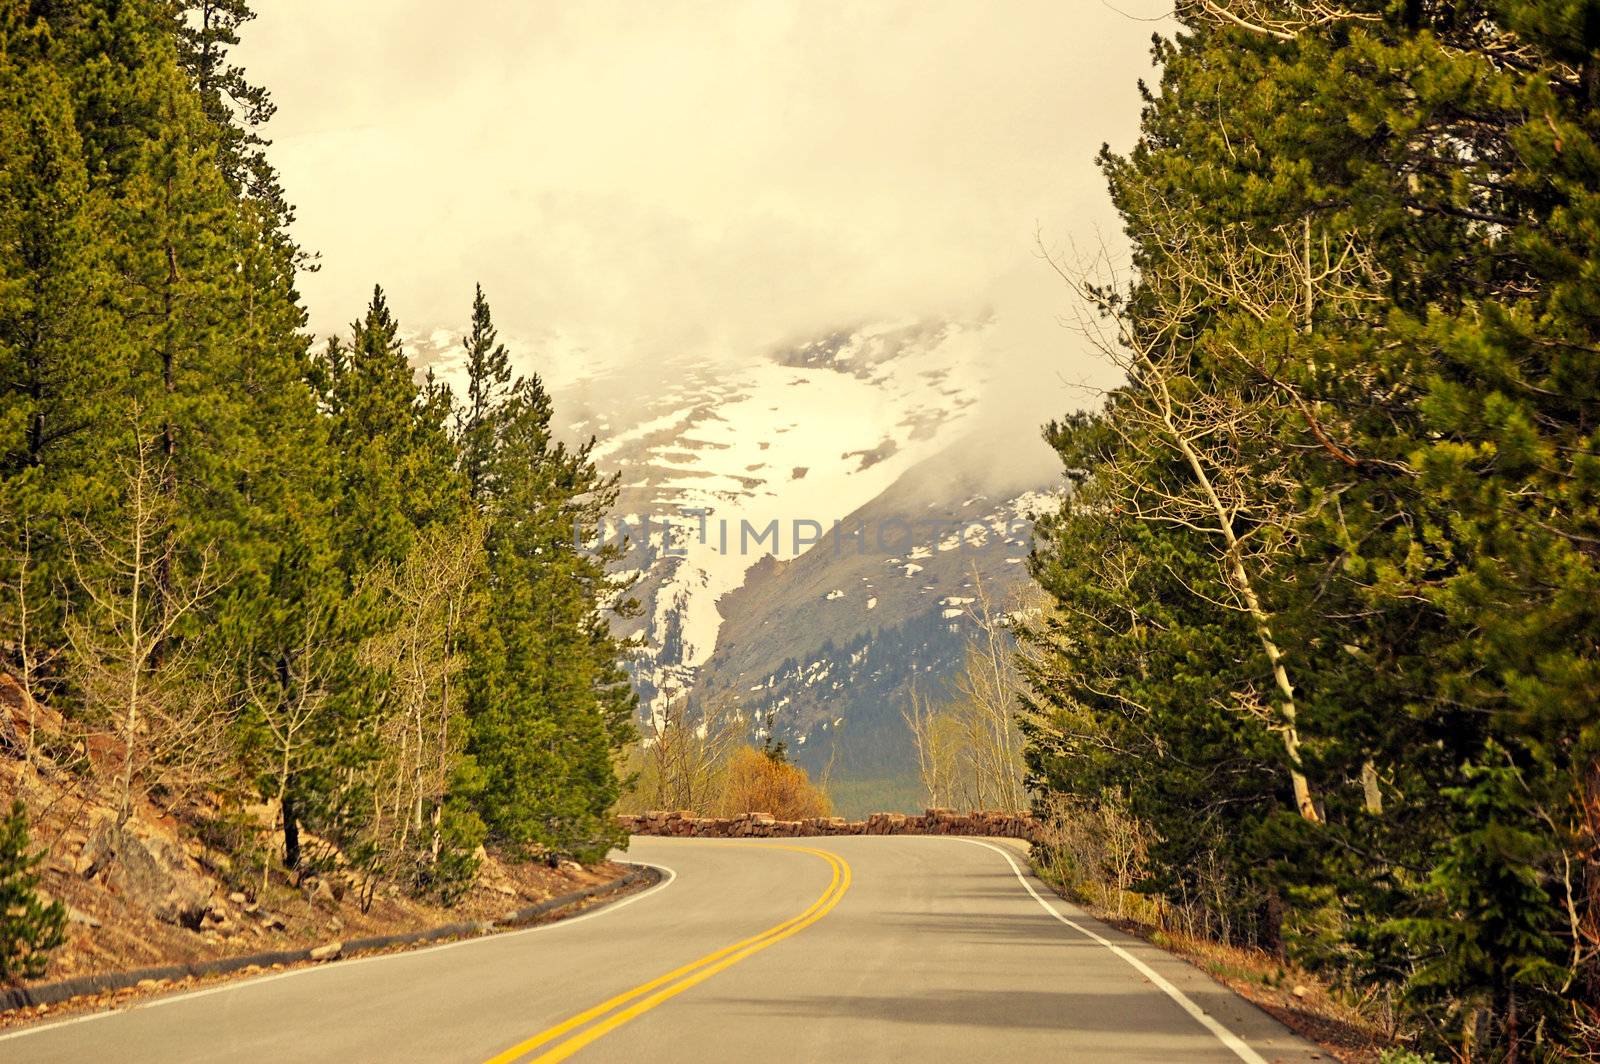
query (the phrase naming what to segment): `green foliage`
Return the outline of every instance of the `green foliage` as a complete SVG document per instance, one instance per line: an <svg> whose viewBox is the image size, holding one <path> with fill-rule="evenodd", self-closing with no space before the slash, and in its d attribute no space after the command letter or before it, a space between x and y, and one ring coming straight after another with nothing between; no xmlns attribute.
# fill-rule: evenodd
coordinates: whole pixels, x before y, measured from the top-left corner
<svg viewBox="0 0 1600 1064"><path fill-rule="evenodd" d="M1592 23L1576 3L1349 3L1312 18L1303 4L1179 5L1182 32L1154 46L1161 84L1148 93L1139 143L1102 163L1134 248L1135 284L1094 294L1122 334L1109 348L1130 376L1099 414L1065 420L1049 433L1077 491L1045 530L1035 569L1057 606L1032 635L1041 653L1025 718L1035 785L1088 802L1111 789L1156 833L1146 888L1178 907L1202 905L1214 933L1274 943L1281 911L1286 943L1339 978L1400 993L1418 1030L1439 1050L1490 1057L1579 1049L1600 978L1595 954L1600 723L1593 696L1600 667L1600 499L1596 435L1600 149ZM1232 547L1182 506L1201 495L1197 467L1222 487ZM1289 784L1296 770L1306 779L1314 815L1297 817ZM1294 689L1294 719L1273 670L1281 665ZM1200 462L1187 461L1179 437L1200 449ZM1263 623L1282 656L1264 652Z"/></svg>
<svg viewBox="0 0 1600 1064"><path fill-rule="evenodd" d="M614 484L592 466L591 442L573 450L550 439L551 404L535 377L514 383L482 289L473 298L465 404L430 375L418 380L401 345L398 321L380 287L351 329L313 357L295 279L310 261L287 235L293 211L266 154L272 99L231 57L253 13L247 0L0 0L0 533L0 664L84 728L119 719L151 754L117 772L126 795L175 805L202 787L236 810L264 799L275 820L269 833L242 816L213 826L251 875L302 874L339 859L378 879L453 898L470 882L481 842L598 858L614 843L615 755L631 734L634 704L605 615L621 596L605 575L614 555L573 542L574 521L593 525L615 499ZM115 701L92 679L124 597L175 617L120 672ZM123 466L133 453L151 459L137 590L107 546L128 541L137 516Z"/></svg>
<svg viewBox="0 0 1600 1064"><path fill-rule="evenodd" d="M1436 1057L1420 1054L1408 1048L1389 1048L1381 1052L1379 1056L1379 1064L1439 1064Z"/></svg>
<svg viewBox="0 0 1600 1064"><path fill-rule="evenodd" d="M489 522L487 608L474 634L466 678L472 733L470 748L484 783L476 806L493 839L516 848L546 850L593 860L624 840L610 814L620 793L614 765L632 737L633 696L618 665L620 649L600 610L618 596L605 573L616 548L587 551L580 546L583 530L594 530L615 499L615 478L601 477L590 459L593 439L572 450L550 436L551 403L537 376L522 378L497 402L487 398L474 423L499 425L498 442L482 471L480 488ZM481 361L468 394L490 397L501 370L491 360ZM489 329L485 305L480 326Z"/></svg>
<svg viewBox="0 0 1600 1064"><path fill-rule="evenodd" d="M511 408L508 401L513 377L508 352L499 341L489 305L480 285L475 288L470 334L463 341L466 353L467 391L464 402L456 412L454 429L460 456L460 464L471 498L482 501L495 490L492 478L496 461L496 452L502 442Z"/></svg>
<svg viewBox="0 0 1600 1064"><path fill-rule="evenodd" d="M49 951L65 942L66 909L58 902L46 902L37 894L38 874L32 871L41 858L30 853L26 812L21 800L14 800L8 814L0 818L0 982L36 977L43 972Z"/></svg>

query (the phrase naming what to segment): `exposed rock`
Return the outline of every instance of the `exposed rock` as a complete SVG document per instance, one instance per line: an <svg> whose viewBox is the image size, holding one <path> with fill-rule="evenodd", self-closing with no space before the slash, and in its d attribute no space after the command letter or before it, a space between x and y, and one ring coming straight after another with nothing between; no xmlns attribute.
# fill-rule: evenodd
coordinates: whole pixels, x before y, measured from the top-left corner
<svg viewBox="0 0 1600 1064"><path fill-rule="evenodd" d="M342 943L338 941L312 948L309 953L310 960L318 962L332 960L338 958L342 952Z"/></svg>
<svg viewBox="0 0 1600 1064"><path fill-rule="evenodd" d="M19 755L28 746L30 726L34 731L33 742L36 746L61 733L64 722L60 714L42 703L37 703L13 676L0 671L0 748Z"/></svg>
<svg viewBox="0 0 1600 1064"><path fill-rule="evenodd" d="M101 921L92 915L69 905L66 909L67 918L72 923L81 925L94 929L102 927Z"/></svg>
<svg viewBox="0 0 1600 1064"><path fill-rule="evenodd" d="M203 930L212 931L225 936L237 933L239 929L230 912L224 906L216 906L207 912L202 926Z"/></svg>
<svg viewBox="0 0 1600 1064"><path fill-rule="evenodd" d="M486 852L480 845L474 855L478 870L477 884L482 888L507 896L514 896L518 893L517 888L501 863Z"/></svg>
<svg viewBox="0 0 1600 1064"><path fill-rule="evenodd" d="M306 893L308 902L312 904L320 904L332 908L337 907L338 899L331 884L327 879L320 877L309 879L302 885Z"/></svg>
<svg viewBox="0 0 1600 1064"><path fill-rule="evenodd" d="M228 900L234 904L244 906L247 902L247 896L242 892L235 891L228 894Z"/></svg>
<svg viewBox="0 0 1600 1064"><path fill-rule="evenodd" d="M77 866L84 878L102 877L108 886L163 921L197 930L211 906L211 889L204 877L193 868L181 844L158 834L146 834L128 826L119 826L113 817L104 817L92 828Z"/></svg>
<svg viewBox="0 0 1600 1064"><path fill-rule="evenodd" d="M67 903L62 903L68 922L92 928L98 928L102 926L101 922L91 914L86 913ZM36 892L42 904L48 905L56 901L55 897L45 889L39 888Z"/></svg>

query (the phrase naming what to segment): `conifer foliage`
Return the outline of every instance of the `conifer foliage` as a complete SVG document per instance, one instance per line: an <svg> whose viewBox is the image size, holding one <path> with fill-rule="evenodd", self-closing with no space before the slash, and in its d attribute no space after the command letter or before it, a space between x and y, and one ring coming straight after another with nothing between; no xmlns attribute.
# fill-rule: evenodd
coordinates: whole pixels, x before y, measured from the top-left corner
<svg viewBox="0 0 1600 1064"><path fill-rule="evenodd" d="M1591 5L1570 3L1184 0L1177 34L1155 42L1160 89L1147 93L1141 138L1129 154L1101 159L1134 249L1131 278L1065 263L1090 303L1084 326L1127 376L1102 409L1049 427L1075 491L1047 527L1034 570L1056 606L1033 630L1032 697L1024 715L1038 790L1132 811L1153 833L1148 889L1216 934L1288 949L1370 993L1394 994L1423 1039L1468 1059L1552 1059L1596 1048L1600 1032L1600 715L1594 695L1600 674L1600 502L1597 245L1600 211L1600 64Z"/></svg>
<svg viewBox="0 0 1600 1064"><path fill-rule="evenodd" d="M0 0L0 592L0 666L91 740L71 770L102 773L124 819L149 803L176 810L193 798L237 824L245 807L265 803L273 823L235 856L242 877L302 876L336 860L359 869L370 892L385 882L450 896L469 878L480 842L540 855L598 857L619 840L608 818L620 786L612 764L631 734L634 705L606 619L620 597L606 575L610 556L575 539L574 521L593 523L614 501L614 484L594 468L591 441L573 448L553 438L551 401L536 377L514 378L481 287L471 303L465 397L410 367L396 314L380 287L350 329L313 354L294 280L310 260L287 235L294 211L267 156L272 99L229 55L253 15L246 0ZM49 912L26 910L45 940Z"/></svg>
<svg viewBox="0 0 1600 1064"><path fill-rule="evenodd" d="M42 897L37 890L38 876L33 870L40 858L30 851L26 815L22 803L18 800L0 819L0 982L38 975L43 970L46 953L64 941L67 912L61 904Z"/></svg>

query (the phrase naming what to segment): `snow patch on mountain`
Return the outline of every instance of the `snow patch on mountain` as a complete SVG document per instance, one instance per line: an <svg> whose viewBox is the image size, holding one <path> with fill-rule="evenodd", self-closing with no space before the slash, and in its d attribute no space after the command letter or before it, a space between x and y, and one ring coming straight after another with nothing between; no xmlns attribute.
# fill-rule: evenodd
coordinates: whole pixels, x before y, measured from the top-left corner
<svg viewBox="0 0 1600 1064"><path fill-rule="evenodd" d="M723 622L717 601L743 584L754 565L791 560L822 539L837 521L887 490L907 469L931 456L963 420L984 385L985 324L936 322L870 325L780 348L763 361L733 368L686 361L658 399L636 413L632 428L603 440L594 453L600 467L619 470L623 489L620 508L637 551L628 564L647 573L640 585L653 604L638 628L646 646L633 665L642 690L658 707L712 655ZM645 516L653 521L649 533L641 533Z"/></svg>

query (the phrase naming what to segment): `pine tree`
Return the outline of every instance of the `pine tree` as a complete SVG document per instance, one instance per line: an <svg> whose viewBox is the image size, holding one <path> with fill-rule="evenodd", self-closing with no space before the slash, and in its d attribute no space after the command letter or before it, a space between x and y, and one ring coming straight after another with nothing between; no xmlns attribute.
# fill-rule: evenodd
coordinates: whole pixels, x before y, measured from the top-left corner
<svg viewBox="0 0 1600 1064"><path fill-rule="evenodd" d="M454 427L462 472L466 479L469 495L475 501L482 501L492 493L493 487L489 479L508 411L512 373L507 350L499 342L489 305L480 285L475 288L470 333L463 341L466 352L467 389L464 403L457 412Z"/></svg>
<svg viewBox="0 0 1600 1064"><path fill-rule="evenodd" d="M1142 138L1129 155L1102 159L1133 244L1137 283L1115 309L1132 323L1134 343L1158 342L1184 363L1189 399L1219 411L1212 428L1277 461L1257 468L1293 487L1293 524L1240 519L1236 532L1256 543L1287 531L1258 590L1294 670L1305 773L1315 782L1321 824L1293 824L1255 800L1215 808L1214 848L1244 874L1229 888L1245 910L1259 884L1289 898L1301 948L1357 981L1399 984L1422 1015L1481 1002L1484 1020L1435 1029L1439 1040L1516 1055L1532 1038L1571 1038L1600 971L1580 928L1593 926L1595 821L1586 812L1596 749L1597 588L1593 345L1600 306L1593 270L1597 189L1594 50L1576 6L1523 3L1348 5L1314 15L1301 3L1212 1L1179 5L1184 32L1155 46L1162 83L1147 94ZM1229 595L1183 565L1145 570L1138 595L1118 589L1127 577L1082 548L1156 512L1172 470L1156 463L1094 512L1096 470L1128 470L1158 451L1132 434L1117 404L1100 427L1077 425L1056 441L1087 487L1062 520L1078 540L1052 535L1040 569L1061 606L1046 675L1039 678L1034 764L1052 786L1079 791L1085 763L1134 788L1135 806L1163 826L1180 829L1183 802L1214 809L1179 783L1196 764L1251 776L1265 769L1209 743L1216 709L1263 685L1262 663L1244 668L1232 639L1190 643L1192 631L1224 631ZM1261 282L1288 261L1361 262L1366 280L1330 301ZM1170 755L1144 764L1102 764L1078 729L1115 744L1151 734ZM1151 625L1101 670L1094 665L1138 631L1134 618L1182 603L1189 619ZM1186 678L1169 691L1148 689L1132 678L1151 666ZM1158 851L1157 878L1182 879L1184 851ZM1150 651L1183 632L1180 659ZM1235 395L1271 400L1241 408Z"/></svg>
<svg viewBox="0 0 1600 1064"><path fill-rule="evenodd" d="M229 61L229 51L240 43L240 29L256 17L247 0L184 0L175 18L180 61L192 80L208 118L220 133L219 159L224 176L239 195L264 218L263 233L276 250L290 254L298 264L311 268L311 259L292 245L286 232L296 219L278 174L265 153L271 142L261 132L277 111L268 89L249 80L243 68Z"/></svg>
<svg viewBox="0 0 1600 1064"><path fill-rule="evenodd" d="M336 538L342 546L343 564L350 579L374 565L396 562L406 557L416 531L448 517L461 505L452 446L444 429L446 413L438 397L425 394L417 384L399 338L399 328L380 286L376 288L364 317L352 325L349 345L330 344L320 369L324 406L330 416L329 444L339 455L340 483Z"/></svg>
<svg viewBox="0 0 1600 1064"><path fill-rule="evenodd" d="M513 847L596 859L621 839L609 814L620 792L614 759L632 735L633 696L617 663L621 650L601 614L613 591L604 570L612 555L583 551L575 530L594 527L615 499L615 480L600 477L590 458L592 441L573 451L552 438L550 399L537 376L519 379L513 388L483 481L488 519L486 611L472 640L466 683L472 734L469 750L482 777L475 803L492 836ZM489 308L479 299L485 324Z"/></svg>
<svg viewBox="0 0 1600 1064"><path fill-rule="evenodd" d="M28 567L6 572L6 582L34 606L26 619L9 600L0 612L9 621L30 626L29 639L43 647L59 642L65 601L51 591L65 576L65 518L84 518L106 504L107 417L117 379L109 344L111 324L102 304L110 281L96 226L106 205L90 188L69 85L52 61L59 48L45 25L0 24L0 251L0 457L0 493L7 501L1 521L7 543L27 543ZM13 663L19 675L32 671L21 661ZM7 637L15 646L21 638L19 629Z"/></svg>
<svg viewBox="0 0 1600 1064"><path fill-rule="evenodd" d="M8 815L0 817L0 982L36 977L43 973L49 951L65 942L66 909L58 902L43 900L37 891L39 876L33 869L42 858L30 853L26 812L21 800L14 800Z"/></svg>
<svg viewBox="0 0 1600 1064"><path fill-rule="evenodd" d="M300 846L302 823L360 867L445 893L458 889L488 819L501 842L535 851L600 856L618 837L608 814L619 788L612 759L631 733L634 702L605 613L619 596L605 573L615 554L573 544L573 522L591 523L615 501L615 483L594 470L590 444L570 450L551 439L549 399L536 379L515 384L481 289L475 295L465 407L440 378L413 374L381 288L348 336L311 357L295 276L310 263L287 234L292 212L265 153L272 100L230 57L252 13L246 0L0 0L0 523L5 665L32 685L46 661L57 704L77 725L121 731L127 756L115 783L124 815L143 797L182 804L164 739L195 708L205 709L206 749L228 760L206 774L225 806L265 797L276 811L284 865L300 876L326 854ZM454 674L462 659L474 759L460 755ZM136 579L104 549L132 527L139 544ZM137 490L119 480L116 453L144 460ZM117 602L138 601L140 624L134 628L115 619ZM421 672L396 664L395 647L439 665ZM449 602L444 621L431 608L435 572ZM100 712L111 688L123 693L121 716ZM487 528L488 563L476 568L479 527ZM437 738L419 735L419 722L440 723Z"/></svg>

